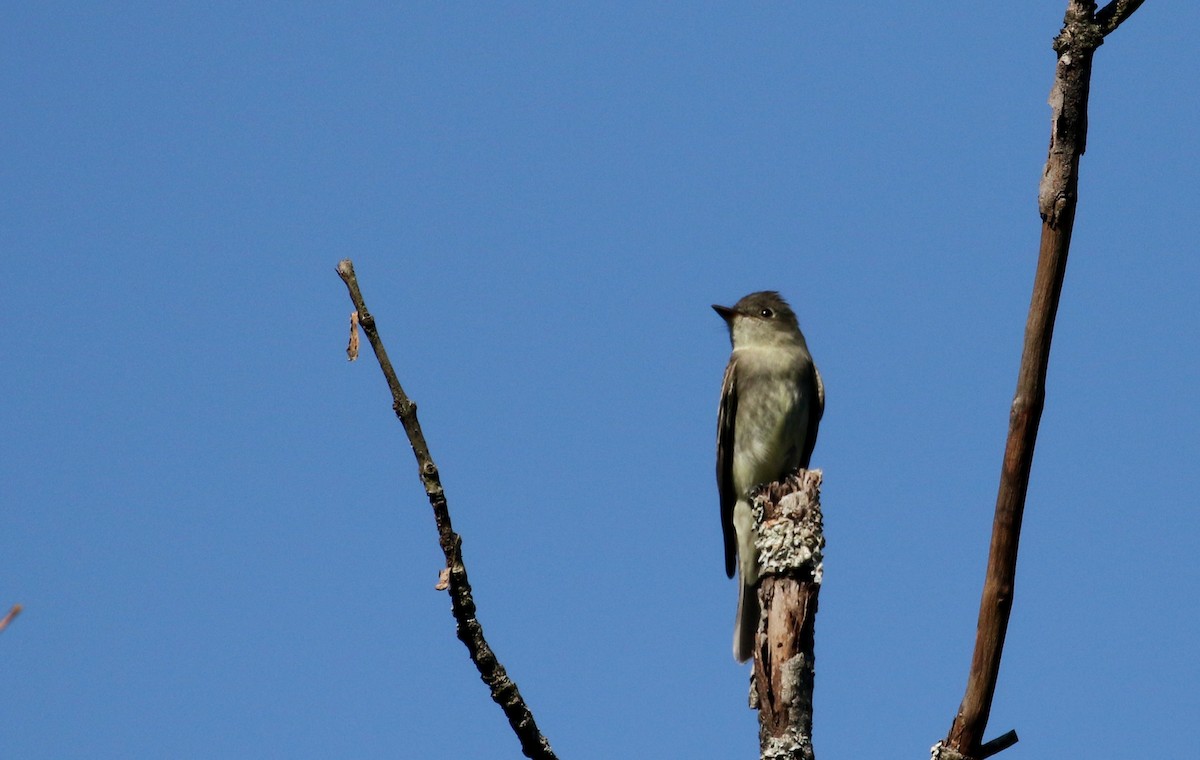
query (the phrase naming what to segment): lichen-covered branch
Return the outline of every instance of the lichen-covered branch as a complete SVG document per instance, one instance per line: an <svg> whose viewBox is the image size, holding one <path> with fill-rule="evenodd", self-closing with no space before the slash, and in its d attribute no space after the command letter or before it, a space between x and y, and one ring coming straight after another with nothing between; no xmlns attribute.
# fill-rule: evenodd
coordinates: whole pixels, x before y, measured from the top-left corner
<svg viewBox="0 0 1200 760"><path fill-rule="evenodd" d="M824 536L819 494L822 475L820 470L800 470L781 481L761 486L752 493L752 506L757 530L755 543L760 554L761 572L758 592L762 612L755 646L751 706L759 710L761 759L766 760L814 760L812 741L814 671L814 626L823 567Z"/></svg>
<svg viewBox="0 0 1200 760"><path fill-rule="evenodd" d="M525 757L540 760L555 760L556 756L539 730L515 683L509 677L485 639L477 617L471 589L462 556L460 536L453 531L445 495L438 472L418 421L416 404L406 395L398 380L379 335L373 318L364 302L351 261L347 259L338 263L337 272L346 285L357 314L357 320L374 351L393 398L393 410L405 429L417 462L419 474L433 512L446 564L445 578L452 603L452 612L457 624L457 635L466 647L483 680L489 687L493 700L501 707L520 742Z"/></svg>
<svg viewBox="0 0 1200 760"><path fill-rule="evenodd" d="M1108 34L1141 4L1139 0L1116 0L1097 15L1095 2L1069 0L1062 30L1053 45L1059 59L1049 100L1052 112L1052 128L1048 156L1037 199L1043 227L1016 391L1010 411L1009 431L1003 459L985 582L981 600L976 642L964 698L946 739L934 747L934 760L970 759L979 760L1016 742L1015 731L986 744L982 742L997 681L1001 656L1013 599L1019 537L1039 423L1045 400L1045 384L1054 323L1062 288L1077 203L1079 161L1086 147L1087 113L1093 55Z"/></svg>
<svg viewBox="0 0 1200 760"><path fill-rule="evenodd" d="M1095 20L1101 30L1102 34L1106 36L1112 32L1141 6L1144 0L1113 0L1096 13Z"/></svg>

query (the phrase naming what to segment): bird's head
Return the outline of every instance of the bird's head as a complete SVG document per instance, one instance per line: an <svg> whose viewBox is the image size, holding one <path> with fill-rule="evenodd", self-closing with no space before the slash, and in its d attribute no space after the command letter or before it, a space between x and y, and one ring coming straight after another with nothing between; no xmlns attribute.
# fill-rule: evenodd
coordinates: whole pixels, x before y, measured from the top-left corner
<svg viewBox="0 0 1200 760"><path fill-rule="evenodd" d="M713 305L713 309L725 320L730 332L731 342L734 348L751 347L765 347L777 345L803 344L804 340L795 313L777 291L762 291L749 294L741 299L732 307Z"/></svg>

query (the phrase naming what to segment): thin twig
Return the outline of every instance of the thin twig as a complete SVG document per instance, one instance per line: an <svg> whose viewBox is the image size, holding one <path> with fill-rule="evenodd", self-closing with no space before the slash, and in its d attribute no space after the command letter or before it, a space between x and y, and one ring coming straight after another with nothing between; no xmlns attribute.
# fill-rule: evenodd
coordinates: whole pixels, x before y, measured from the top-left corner
<svg viewBox="0 0 1200 760"><path fill-rule="evenodd" d="M965 695L945 741L938 746L958 756L977 759L995 753L1016 741L1015 731L982 745L999 671L1001 656L1012 604L1020 532L1036 438L1045 399L1045 385L1054 323L1062 288L1077 203L1079 160L1086 147L1087 112L1093 54L1102 42L1106 24L1111 31L1140 5L1140 0L1117 0L1105 8L1105 22L1095 15L1096 2L1069 0L1062 31L1053 45L1059 59L1049 100L1052 110L1051 143L1039 194L1042 235L1016 391L1011 409L1009 432L1004 454L985 583L981 601L976 642Z"/></svg>
<svg viewBox="0 0 1200 760"><path fill-rule="evenodd" d="M358 322L372 347L391 392L394 411L407 433L437 526L440 544L446 559L446 573L458 637L466 647L484 682L489 686L493 700L501 707L519 740L525 757L540 760L557 760L548 742L539 730L515 683L509 677L485 639L476 615L476 609L462 556L460 536L453 531L446 499L439 475L418 421L416 404L408 398L400 384L361 293L351 261L347 259L338 263L337 272L346 285L358 316Z"/></svg>
<svg viewBox="0 0 1200 760"><path fill-rule="evenodd" d="M21 604L14 604L10 610L0 621L0 632L6 629L9 625L21 612L23 608Z"/></svg>

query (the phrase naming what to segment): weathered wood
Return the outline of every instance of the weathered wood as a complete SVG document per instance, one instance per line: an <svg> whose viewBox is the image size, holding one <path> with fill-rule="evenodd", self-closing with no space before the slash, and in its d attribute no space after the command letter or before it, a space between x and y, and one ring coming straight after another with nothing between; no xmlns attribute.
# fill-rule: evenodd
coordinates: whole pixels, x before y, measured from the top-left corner
<svg viewBox="0 0 1200 760"><path fill-rule="evenodd" d="M762 567L758 592L762 613L755 646L751 706L759 711L761 757L765 760L813 760L812 734L814 671L814 630L822 572L823 549L825 544L819 498L820 470L800 470L782 481L762 486L754 492L752 505L757 529L756 543Z"/></svg>

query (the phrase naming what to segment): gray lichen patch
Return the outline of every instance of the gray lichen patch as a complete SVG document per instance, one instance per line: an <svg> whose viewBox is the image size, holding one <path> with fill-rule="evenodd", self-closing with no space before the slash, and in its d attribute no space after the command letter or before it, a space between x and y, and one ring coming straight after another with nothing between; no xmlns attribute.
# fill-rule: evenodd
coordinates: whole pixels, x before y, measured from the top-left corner
<svg viewBox="0 0 1200 760"><path fill-rule="evenodd" d="M819 497L822 474L820 470L799 470L781 481L761 486L752 493L752 508L757 529L756 541L762 574L811 573L815 583L820 583L823 575L823 551L825 543Z"/></svg>

